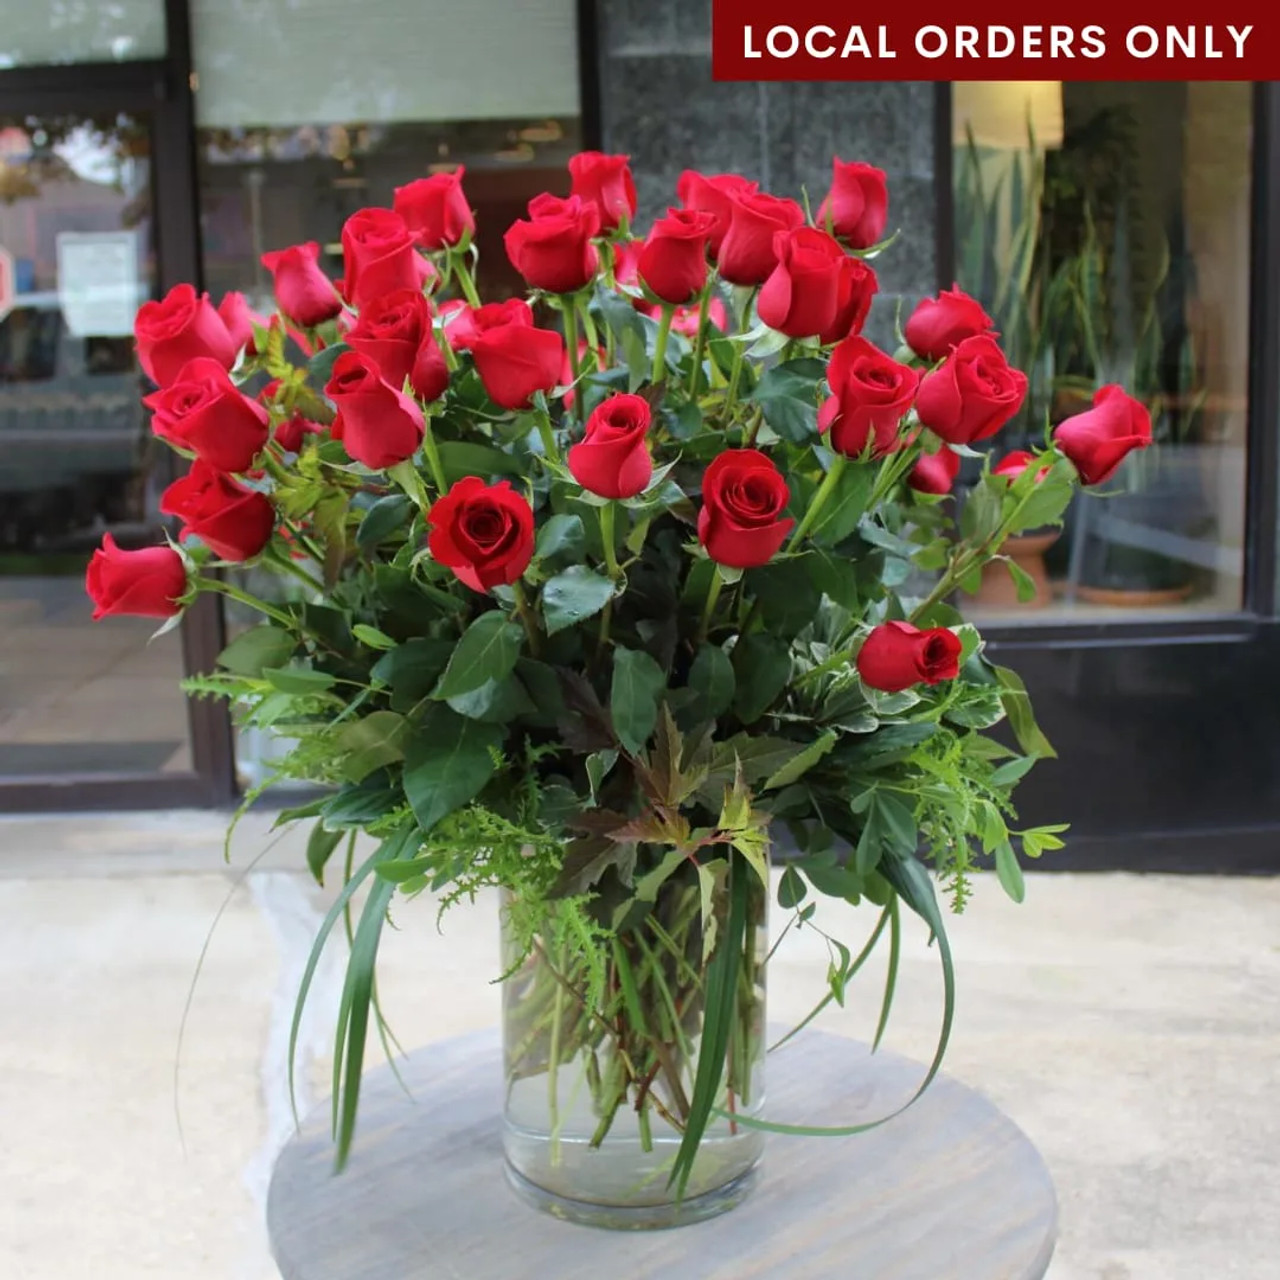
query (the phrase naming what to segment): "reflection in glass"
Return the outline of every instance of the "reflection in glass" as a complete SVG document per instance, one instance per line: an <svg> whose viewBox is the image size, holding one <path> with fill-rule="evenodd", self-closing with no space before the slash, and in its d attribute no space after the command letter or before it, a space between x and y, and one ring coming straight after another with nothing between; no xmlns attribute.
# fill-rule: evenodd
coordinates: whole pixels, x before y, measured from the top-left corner
<svg viewBox="0 0 1280 1280"><path fill-rule="evenodd" d="M115 115L0 119L0 244L17 296L0 324L0 776L140 772L190 768L185 703L176 683L182 672L179 636L174 632L148 646L141 643L156 627L145 619L114 618L93 625L82 578L91 551L109 530L123 547L153 544L161 535L155 501L162 479L151 474L154 456L131 335L134 313L152 289L155 274L151 220L149 131L146 121Z"/></svg>
<svg viewBox="0 0 1280 1280"><path fill-rule="evenodd" d="M163 58L167 49L163 0L39 0L32 4L6 4L0 38L0 68Z"/></svg>
<svg viewBox="0 0 1280 1280"><path fill-rule="evenodd" d="M1112 480L1075 500L1061 534L1034 531L1010 550L1043 586L1036 599L1019 607L1001 566L993 565L970 612L1008 611L1020 622L1051 620L1064 615L1156 617L1162 612L1230 612L1242 601L1251 169L1251 92L1246 84L1039 83L954 86L957 275L960 285L981 299L995 321L1011 363L1027 372L1031 388L1023 414L992 443L997 455L1042 441L1046 425L1088 407L1095 387L1119 381L1150 408L1157 445L1130 456Z"/></svg>

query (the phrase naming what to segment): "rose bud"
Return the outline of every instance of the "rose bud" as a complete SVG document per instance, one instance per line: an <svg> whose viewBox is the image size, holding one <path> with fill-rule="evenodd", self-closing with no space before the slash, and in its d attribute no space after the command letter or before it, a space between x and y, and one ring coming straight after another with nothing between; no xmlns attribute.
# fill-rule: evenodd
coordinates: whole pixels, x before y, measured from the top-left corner
<svg viewBox="0 0 1280 1280"><path fill-rule="evenodd" d="M871 165L859 162L844 162L836 158L833 162L833 177L830 191L821 204L815 219L817 226L831 231L856 249L866 249L878 243L883 237L887 221L888 197L885 172Z"/></svg>
<svg viewBox="0 0 1280 1280"><path fill-rule="evenodd" d="M958 677L962 643L955 633L945 628L922 630L905 621L891 621L875 627L866 638L857 656L856 666L863 683L868 687L889 693L897 693L922 682L931 685Z"/></svg>
<svg viewBox="0 0 1280 1280"><path fill-rule="evenodd" d="M878 279L872 267L862 259L845 254L842 264L836 315L829 328L818 336L822 346L834 345L847 337L860 334L868 316L873 298L878 291Z"/></svg>
<svg viewBox="0 0 1280 1280"><path fill-rule="evenodd" d="M319 424L307 419L298 413L294 413L291 417L277 424L274 431L273 441L285 452L296 453L300 452L306 435L322 433L325 428Z"/></svg>
<svg viewBox="0 0 1280 1280"><path fill-rule="evenodd" d="M1024 374L1009 366L997 342L988 334L963 339L940 366L925 374L917 391L916 409L920 422L948 443L964 446L985 439L996 433L1016 415L1025 399L1028 383Z"/></svg>
<svg viewBox="0 0 1280 1280"><path fill-rule="evenodd" d="M777 264L762 287L757 304L758 318L766 325L792 338L806 338L816 336L830 329L836 320L846 255L838 243L827 234L809 227L800 227L792 231L775 233L773 247Z"/></svg>
<svg viewBox="0 0 1280 1280"><path fill-rule="evenodd" d="M173 445L192 452L219 471L232 472L249 470L268 438L269 412L263 405L239 391L218 361L199 357L188 362L170 385L144 398L143 403L153 411L152 428L156 435Z"/></svg>
<svg viewBox="0 0 1280 1280"><path fill-rule="evenodd" d="M876 457L898 448L898 425L910 409L920 377L916 371L895 361L863 337L845 339L833 349L826 377L833 393L820 409L818 420L819 431L829 434L830 447L850 458L860 457L871 440Z"/></svg>
<svg viewBox="0 0 1280 1280"><path fill-rule="evenodd" d="M945 495L950 493L961 466L961 457L945 445L936 454L922 454L907 477L907 485L922 494Z"/></svg>
<svg viewBox="0 0 1280 1280"><path fill-rule="evenodd" d="M474 591L485 592L498 585L508 585L520 578L532 559L535 544L533 512L527 500L513 490L507 480L491 486L478 477L468 476L458 481L429 510L427 520L430 529L428 544L432 556L440 563L452 569L459 580Z"/></svg>
<svg viewBox="0 0 1280 1280"><path fill-rule="evenodd" d="M504 242L509 259L531 288L557 294L572 294L585 287L595 276L599 263L598 253L591 241L600 229L599 210L573 194L565 200L544 192L529 202L529 220L517 220L505 233Z"/></svg>
<svg viewBox="0 0 1280 1280"><path fill-rule="evenodd" d="M160 498L160 512L178 517L184 524L183 534L197 537L222 560L236 562L246 561L258 555L270 540L275 522L275 509L266 494L247 488L197 458L187 474L168 486Z"/></svg>
<svg viewBox="0 0 1280 1280"><path fill-rule="evenodd" d="M774 246L775 233L799 228L804 222L803 210L796 202L763 193L742 193L730 197L731 213L729 228L720 246L717 260L721 277L732 284L759 285L766 280L777 264L777 253Z"/></svg>
<svg viewBox="0 0 1280 1280"><path fill-rule="evenodd" d="M690 339L696 338L699 326L699 307L686 307L677 309L674 314L671 326L672 331ZM728 312L724 303L718 296L713 296L710 300L707 313L709 323L723 332L728 329Z"/></svg>
<svg viewBox="0 0 1280 1280"><path fill-rule="evenodd" d="M703 476L701 509L697 529L698 538L712 560L727 567L744 569L764 565L778 552L796 521L783 515L790 497L788 485L769 457L757 449L729 449L718 455L708 466Z"/></svg>
<svg viewBox="0 0 1280 1280"><path fill-rule="evenodd" d="M599 496L614 499L631 498L641 492L650 481L653 469L647 438L651 415L648 403L638 395L624 393L608 397L592 412L586 424L584 439L569 449L566 461L570 472L583 488Z"/></svg>
<svg viewBox="0 0 1280 1280"><path fill-rule="evenodd" d="M731 222L733 196L753 194L758 191L758 184L737 174L704 175L694 170L684 170L677 181L677 194L684 208L711 213L716 218L709 237L709 250L712 260L716 259Z"/></svg>
<svg viewBox="0 0 1280 1280"><path fill-rule="evenodd" d="M993 467L990 474L1004 477L1012 482L1017 480L1029 466L1036 461L1035 455L1025 451L1012 451ZM1039 469L1035 478L1037 484L1043 481L1051 469L1051 463L1044 463Z"/></svg>
<svg viewBox="0 0 1280 1280"><path fill-rule="evenodd" d="M207 294L198 294L190 284L175 285L161 300L145 302L138 310L134 324L138 360L148 377L159 386L167 386L190 360L201 357L212 359L226 370L232 367L238 350L220 314L213 306Z"/></svg>
<svg viewBox="0 0 1280 1280"><path fill-rule="evenodd" d="M431 264L417 252L413 235L399 214L385 208L365 208L351 215L344 224L341 234L344 259L343 294L348 304L359 310L384 294L405 289L422 290L424 283L435 274Z"/></svg>
<svg viewBox="0 0 1280 1280"><path fill-rule="evenodd" d="M361 312L356 324L346 336L348 345L367 356L376 365L383 380L396 389L402 389L408 378L414 394L424 401L434 400L443 393L449 378L448 368L435 338L430 307L420 290L408 289L394 291L370 302Z"/></svg>
<svg viewBox="0 0 1280 1280"><path fill-rule="evenodd" d="M114 615L170 618L181 612L179 601L188 591L187 569L182 557L170 546L157 546L134 551L118 548L111 533L106 533L102 546L94 551L86 572L86 590L94 604L93 621Z"/></svg>
<svg viewBox="0 0 1280 1280"><path fill-rule="evenodd" d="M465 166L459 165L455 170L419 179L394 190L393 211L401 216L419 246L431 253L455 246L474 233L475 219L462 188Z"/></svg>
<svg viewBox="0 0 1280 1280"><path fill-rule="evenodd" d="M903 333L907 343L921 358L932 363L943 359L951 349L967 338L989 333L995 324L978 302L957 287L940 293L936 299L926 298L920 301L905 324Z"/></svg>
<svg viewBox="0 0 1280 1280"><path fill-rule="evenodd" d="M338 408L342 416L341 437L348 455L372 470L384 470L410 458L421 444L425 428L423 413L413 399L381 378L376 364L366 355L353 350L344 353L335 361L325 392Z"/></svg>
<svg viewBox="0 0 1280 1280"><path fill-rule="evenodd" d="M637 195L629 164L629 155L608 155L595 151L577 153L568 160L568 168L571 178L571 194L597 210L600 230L606 233L616 230L624 219L628 222L634 219L637 208Z"/></svg>
<svg viewBox="0 0 1280 1280"><path fill-rule="evenodd" d="M615 242L607 248L613 255L613 271L616 284L622 289L630 290L637 294L640 292L639 264L642 242L636 240ZM632 295L631 300L636 309L642 309L647 305L643 298Z"/></svg>
<svg viewBox="0 0 1280 1280"><path fill-rule="evenodd" d="M1128 394L1118 384L1108 384L1094 394L1092 409L1070 417L1054 430L1053 439L1059 450L1074 464L1083 484L1096 485L1110 478L1130 451L1148 447L1152 442L1152 427L1148 409Z"/></svg>
<svg viewBox="0 0 1280 1280"><path fill-rule="evenodd" d="M708 268L706 255L708 238L715 221L712 214L692 210L670 209L665 217L655 222L639 253L637 266L639 276L652 294L671 305L685 304L702 292L706 283Z"/></svg>
<svg viewBox="0 0 1280 1280"><path fill-rule="evenodd" d="M516 298L500 304L489 304L473 311L471 317L476 332L470 341L470 349L478 374L490 398L500 407L513 410L528 408L533 395L538 391L549 392L557 385L564 362L565 342L558 332L534 327L530 307L521 299Z"/></svg>
<svg viewBox="0 0 1280 1280"><path fill-rule="evenodd" d="M244 294L238 291L228 291L218 305L218 314L223 321L236 351L244 350L250 355L257 354L254 333L255 326L265 331L269 328L271 320L253 311L249 306Z"/></svg>
<svg viewBox="0 0 1280 1280"><path fill-rule="evenodd" d="M261 262L273 275L276 300L282 312L293 321L305 328L313 328L340 314L343 302L336 292L333 283L318 265L319 247L317 242L311 241L261 255Z"/></svg>

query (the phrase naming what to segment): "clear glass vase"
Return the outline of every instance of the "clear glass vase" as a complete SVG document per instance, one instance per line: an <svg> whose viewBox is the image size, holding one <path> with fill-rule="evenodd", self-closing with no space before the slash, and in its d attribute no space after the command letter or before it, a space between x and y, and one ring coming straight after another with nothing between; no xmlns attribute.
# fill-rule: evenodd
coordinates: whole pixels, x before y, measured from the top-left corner
<svg viewBox="0 0 1280 1280"><path fill-rule="evenodd" d="M751 1190L765 1135L737 1121L762 1113L764 1080L765 982L767 888L743 860L736 858L732 874L723 861L711 892L711 910L722 939L729 906L728 874L745 876L747 910L736 994L712 1112L682 1195L670 1179L689 1111L702 1044L709 955L704 958L702 893L697 867L689 861L664 882L651 909L620 927L612 938L591 933L589 907L565 906L551 927L532 935L514 898L503 902L503 1033L505 1073L504 1148L509 1182L525 1200L556 1216L600 1226L630 1229L665 1227L709 1218L738 1204Z"/></svg>

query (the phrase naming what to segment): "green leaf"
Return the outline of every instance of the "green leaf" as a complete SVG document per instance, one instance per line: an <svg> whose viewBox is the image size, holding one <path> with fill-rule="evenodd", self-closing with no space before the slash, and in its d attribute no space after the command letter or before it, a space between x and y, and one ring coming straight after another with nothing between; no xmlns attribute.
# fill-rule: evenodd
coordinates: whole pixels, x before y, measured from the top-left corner
<svg viewBox="0 0 1280 1280"><path fill-rule="evenodd" d="M1006 667L992 666L1002 690L1001 701L1016 739L1025 754L1042 758L1056 758L1056 752L1037 724L1025 685L1017 673Z"/></svg>
<svg viewBox="0 0 1280 1280"><path fill-rule="evenodd" d="M450 485L467 476L478 476L486 478L497 476L520 477L522 472L519 462L510 455L492 447L468 442L451 441L438 444L437 449L442 469L446 480Z"/></svg>
<svg viewBox="0 0 1280 1280"><path fill-rule="evenodd" d="M782 641L766 634L758 633L742 637L734 647L732 658L735 678L733 705L736 714L744 725L753 724L775 702L787 685L791 670L790 648Z"/></svg>
<svg viewBox="0 0 1280 1280"><path fill-rule="evenodd" d="M408 727L404 717L390 710L379 710L345 725L338 734L335 746L346 758L339 763L342 776L349 782L358 783L375 770L403 759L403 747Z"/></svg>
<svg viewBox="0 0 1280 1280"><path fill-rule="evenodd" d="M817 434L817 406L818 388L826 373L825 362L810 357L778 364L764 374L750 399L763 409L764 420L780 438L799 445L812 440Z"/></svg>
<svg viewBox="0 0 1280 1280"><path fill-rule="evenodd" d="M356 542L361 551L368 553L393 534L406 531L413 520L413 504L407 496L398 493L384 496L372 504L365 513L356 533Z"/></svg>
<svg viewBox="0 0 1280 1280"><path fill-rule="evenodd" d="M371 676L389 686L392 692L391 709L403 712L408 711L429 695L448 662L455 648L452 641L422 637L408 640L383 655L373 666Z"/></svg>
<svg viewBox="0 0 1280 1280"><path fill-rule="evenodd" d="M488 723L507 723L518 716L532 712L536 709L526 689L514 673L499 681L490 680L476 690L448 699L446 704L461 715Z"/></svg>
<svg viewBox="0 0 1280 1280"><path fill-rule="evenodd" d="M1017 561L1011 558L1006 558L1004 562L1015 587L1016 599L1021 603L1027 603L1035 599L1037 592L1037 585L1035 581Z"/></svg>
<svg viewBox="0 0 1280 1280"><path fill-rule="evenodd" d="M496 771L498 752L504 736L500 727L460 716L448 707L436 705L428 709L406 747L403 780L404 792L422 831L429 832L439 821L475 798Z"/></svg>
<svg viewBox="0 0 1280 1280"><path fill-rule="evenodd" d="M548 580L542 589L541 602L548 635L553 635L599 612L613 597L615 588L612 580L582 565L572 565Z"/></svg>
<svg viewBox="0 0 1280 1280"><path fill-rule="evenodd" d="M807 896L807 888L803 878L793 866L787 866L783 872L778 884L777 897L779 906L785 909L792 909L799 906Z"/></svg>
<svg viewBox="0 0 1280 1280"><path fill-rule="evenodd" d="M325 692L335 684L335 677L328 673L302 666L267 668L262 671L262 675L272 687L288 694L297 695L312 695Z"/></svg>
<svg viewBox="0 0 1280 1280"><path fill-rule="evenodd" d="M876 468L866 464L851 464L845 467L836 484L834 491L823 508L811 531L813 537L832 544L839 543L856 529L862 520L874 486Z"/></svg>
<svg viewBox="0 0 1280 1280"><path fill-rule="evenodd" d="M695 657L688 674L688 687L696 695L684 709L684 717L691 725L713 720L727 710L733 699L735 688L734 671L729 658L719 646L703 643Z"/></svg>
<svg viewBox="0 0 1280 1280"><path fill-rule="evenodd" d="M339 357L351 349L344 343L336 343L319 351L309 359L307 366L308 379L312 386L322 389L329 380L334 365Z"/></svg>
<svg viewBox="0 0 1280 1280"><path fill-rule="evenodd" d="M397 647L397 641L377 628L364 624L354 624L351 631L355 637L370 648L382 651L388 651Z"/></svg>
<svg viewBox="0 0 1280 1280"><path fill-rule="evenodd" d="M585 763L593 804L599 804L599 790L605 778L612 769L618 759L618 752L613 749L600 750L587 756Z"/></svg>
<svg viewBox="0 0 1280 1280"><path fill-rule="evenodd" d="M332 830L363 828L401 807L404 801L398 789L388 785L384 775L375 775L356 786L345 786L326 800L323 821L326 828Z"/></svg>
<svg viewBox="0 0 1280 1280"><path fill-rule="evenodd" d="M511 621L501 609L494 609L481 615L471 623L460 639L431 697L441 701L476 690L490 680L501 680L512 671L519 656L524 637L524 629Z"/></svg>
<svg viewBox="0 0 1280 1280"><path fill-rule="evenodd" d="M259 625L242 632L221 652L217 660L218 665L235 674L252 678L260 677L266 668L277 668L287 661L297 647L297 639L282 629L269 625Z"/></svg>
<svg viewBox="0 0 1280 1280"><path fill-rule="evenodd" d="M1013 759L1001 765L993 771L990 781L992 786L1000 788L1010 787L1022 778L1037 762L1037 756L1027 756Z"/></svg>
<svg viewBox="0 0 1280 1280"><path fill-rule="evenodd" d="M535 551L536 559L548 562L559 559L573 560L580 558L584 554L586 543L584 526L581 517L575 514L558 514L550 517L538 532Z"/></svg>
<svg viewBox="0 0 1280 1280"><path fill-rule="evenodd" d="M317 884L323 887L324 881L324 867L334 851L346 833L340 830L327 830L322 822L317 822L311 830L306 847L306 863Z"/></svg>
<svg viewBox="0 0 1280 1280"><path fill-rule="evenodd" d="M821 602L821 594L808 575L801 572L789 561L782 561L745 571L744 580L747 589L760 606L760 615L766 630L779 639L789 639L811 624Z"/></svg>
<svg viewBox="0 0 1280 1280"><path fill-rule="evenodd" d="M633 755L639 753L653 731L657 720L659 697L666 685L666 677L661 667L648 653L619 646L615 647L610 700L610 709L615 732L625 748Z"/></svg>
<svg viewBox="0 0 1280 1280"><path fill-rule="evenodd" d="M961 513L960 528L963 539L973 544L981 543L993 536L1001 523L1006 488L1005 483L997 478L987 477L968 494Z"/></svg>
<svg viewBox="0 0 1280 1280"><path fill-rule="evenodd" d="M833 748L839 736L836 731L828 729L818 738L809 743L794 755L792 759L774 772L764 783L764 790L770 790L786 786L794 782L822 759Z"/></svg>
<svg viewBox="0 0 1280 1280"><path fill-rule="evenodd" d="M914 856L918 843L918 829L912 806L900 796L877 790L874 797L874 807L879 823L890 846L903 856Z"/></svg>
<svg viewBox="0 0 1280 1280"><path fill-rule="evenodd" d="M1007 839L998 845L995 850L995 866L998 880L1009 897L1016 903L1022 903L1025 897L1025 883L1022 870L1012 847Z"/></svg>

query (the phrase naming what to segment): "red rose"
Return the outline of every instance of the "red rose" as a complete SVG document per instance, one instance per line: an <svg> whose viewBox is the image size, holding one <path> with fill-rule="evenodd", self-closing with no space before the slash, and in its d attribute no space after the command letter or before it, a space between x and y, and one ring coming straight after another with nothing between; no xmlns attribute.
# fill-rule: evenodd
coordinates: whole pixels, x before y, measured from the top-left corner
<svg viewBox="0 0 1280 1280"><path fill-rule="evenodd" d="M732 284L755 285L763 283L777 265L777 253L774 243L775 233L799 228L804 222L803 209L794 201L756 192L736 194L730 197L731 213L728 231L720 245L717 259L721 277Z"/></svg>
<svg viewBox="0 0 1280 1280"><path fill-rule="evenodd" d="M991 474L1008 478L1011 482L1020 477L1027 467L1036 461L1035 456L1028 451L1012 451L992 468ZM1052 464L1044 463L1038 470L1035 483L1040 483L1048 475Z"/></svg>
<svg viewBox="0 0 1280 1280"><path fill-rule="evenodd" d="M433 272L429 262L417 252L413 235L399 213L383 208L366 208L356 212L346 220L341 233L344 261L344 276L342 290L348 304L359 309L385 294L404 289L421 289Z"/></svg>
<svg viewBox="0 0 1280 1280"><path fill-rule="evenodd" d="M916 401L916 412L922 424L951 444L966 445L985 439L996 433L1014 417L1024 401L1028 384L1025 375L1009 366L998 343L988 334L963 339L941 365L926 374L920 383Z"/></svg>
<svg viewBox="0 0 1280 1280"><path fill-rule="evenodd" d="M444 322L444 333L449 346L456 352L470 351L471 340L477 332L475 327L473 310L463 299L451 299L440 304L439 313Z"/></svg>
<svg viewBox="0 0 1280 1280"><path fill-rule="evenodd" d="M773 248L777 263L761 289L757 306L758 318L768 326L793 338L808 338L824 333L832 327L836 320L847 255L837 242L827 234L809 227L800 227L794 230L775 232Z"/></svg>
<svg viewBox="0 0 1280 1280"><path fill-rule="evenodd" d="M700 294L706 283L708 268L706 255L708 238L716 219L709 213L683 209L670 209L665 217L655 222L638 256L638 274L653 295L672 305L684 304Z"/></svg>
<svg viewBox="0 0 1280 1280"><path fill-rule="evenodd" d="M275 510L266 494L249 489L198 459L192 465L187 475L170 484L160 498L160 512L180 518L184 524L184 535L196 536L221 559L235 562L248 560L259 554L270 540L275 522Z"/></svg>
<svg viewBox="0 0 1280 1280"><path fill-rule="evenodd" d="M699 326L699 307L686 307L677 309L673 317L671 330L691 339L696 338ZM719 297L713 296L708 307L708 317L709 323L722 331L728 331L728 313L724 303Z"/></svg>
<svg viewBox="0 0 1280 1280"><path fill-rule="evenodd" d="M640 396L625 393L608 397L592 412L587 422L583 441L572 446L567 455L567 467L582 487L599 496L614 499L630 498L641 492L650 481L653 469L647 439L651 416L649 404Z"/></svg>
<svg viewBox="0 0 1280 1280"><path fill-rule="evenodd" d="M864 685L884 692L896 693L922 682L930 685L956 678L960 672L958 662L962 647L959 637L945 627L922 630L904 621L891 621L875 627L867 637L857 656L856 666Z"/></svg>
<svg viewBox="0 0 1280 1280"><path fill-rule="evenodd" d="M269 329L270 320L253 311L249 306L244 294L238 291L229 291L224 296L217 309L237 352L243 349L250 355L257 354L254 336L254 325L263 330Z"/></svg>
<svg viewBox="0 0 1280 1280"><path fill-rule="evenodd" d="M684 170L677 181L677 195L684 208L711 213L715 219L709 239L710 257L716 259L731 222L733 196L753 194L758 191L758 184L737 174L705 175L693 170Z"/></svg>
<svg viewBox="0 0 1280 1280"><path fill-rule="evenodd" d="M830 432L830 446L841 454L855 458L861 456L870 440L874 440L874 452L877 456L894 450L898 446L897 433L899 424L910 408L916 392L919 376L916 371L895 361L863 337L851 337L834 347L826 374L832 393L819 412L818 425L821 432Z"/></svg>
<svg viewBox="0 0 1280 1280"><path fill-rule="evenodd" d="M189 361L170 385L144 398L143 403L153 410L152 428L157 436L180 448L188 450L220 471L233 472L248 470L268 439L269 412L265 407L239 391L224 368L215 359L199 358Z"/></svg>
<svg viewBox="0 0 1280 1280"><path fill-rule="evenodd" d="M188 590L186 566L181 556L169 546L151 547L134 551L119 549L111 534L106 533L102 546L94 551L86 572L86 590L94 604L93 621L112 615L126 615L162 618L172 617L181 611L178 601Z"/></svg>
<svg viewBox="0 0 1280 1280"><path fill-rule="evenodd" d="M615 242L608 248L613 256L613 271L616 284L622 288L633 290L638 293L640 289L639 264L642 243L636 240ZM641 297L633 297L629 298L638 309L647 305Z"/></svg>
<svg viewBox="0 0 1280 1280"><path fill-rule="evenodd" d="M305 328L313 328L338 315L342 309L342 302L329 278L318 265L319 247L317 242L311 241L261 255L261 262L273 275L276 300L284 314Z"/></svg>
<svg viewBox="0 0 1280 1280"><path fill-rule="evenodd" d="M912 489L926 494L945 495L950 493L961 466L961 457L945 445L937 453L921 455L907 477L907 483Z"/></svg>
<svg viewBox="0 0 1280 1280"><path fill-rule="evenodd" d="M148 301L139 308L133 325L139 362L149 378L160 386L168 386L188 361L201 357L212 359L225 369L231 369L238 350L222 318L212 305L207 294L198 294L190 284L175 285L160 301Z"/></svg>
<svg viewBox="0 0 1280 1280"><path fill-rule="evenodd" d="M883 237L887 221L888 197L885 172L862 162L844 162L836 158L833 162L832 187L817 211L816 222L819 227L827 228L829 219L832 232L856 249L866 249L879 242Z"/></svg>
<svg viewBox="0 0 1280 1280"><path fill-rule="evenodd" d="M449 374L446 362L435 338L429 303L419 289L396 290L372 301L361 311L358 321L345 338L349 346L367 356L377 367L383 380L396 389L402 389L407 377L416 396L429 402L442 394L448 383Z"/></svg>
<svg viewBox="0 0 1280 1280"><path fill-rule="evenodd" d="M290 418L277 424L274 433L274 441L282 450L292 453L300 452L306 434L319 434L325 429L319 424L304 418L301 414L295 413Z"/></svg>
<svg viewBox="0 0 1280 1280"><path fill-rule="evenodd" d="M574 195L564 199L544 192L529 202L529 219L515 221L505 234L504 242L509 259L530 287L558 294L570 294L582 289L595 275L599 264L598 253L591 241L600 229L599 210Z"/></svg>
<svg viewBox="0 0 1280 1280"><path fill-rule="evenodd" d="M923 359L933 363L943 359L951 349L967 338L987 333L992 330L994 323L978 302L957 287L940 293L936 299L926 298L920 301L905 324L904 336L909 346Z"/></svg>
<svg viewBox="0 0 1280 1280"><path fill-rule="evenodd" d="M341 412L341 436L348 456L373 470L383 470L410 458L420 445L424 434L424 418L421 410L411 397L382 380L376 364L366 355L353 350L343 353L335 362L325 392Z"/></svg>
<svg viewBox="0 0 1280 1280"><path fill-rule="evenodd" d="M767 563L782 546L795 521L782 515L791 496L786 482L768 456L756 449L729 449L718 455L705 470L702 487L703 505L698 517L698 538L712 560L728 567L748 569Z"/></svg>
<svg viewBox="0 0 1280 1280"><path fill-rule="evenodd" d="M455 246L475 232L474 216L461 187L466 168L460 165L451 172L434 174L394 189L393 211L401 216L419 246L430 252Z"/></svg>
<svg viewBox="0 0 1280 1280"><path fill-rule="evenodd" d="M1075 465L1083 484L1095 485L1108 480L1131 450L1146 448L1152 443L1152 429L1149 410L1116 384L1108 384L1095 393L1092 409L1069 418L1055 429L1053 438L1060 451Z"/></svg>
<svg viewBox="0 0 1280 1280"><path fill-rule="evenodd" d="M471 353L481 380L491 399L501 407L514 410L529 408L532 396L539 391L548 392L557 385L564 362L565 341L557 332L534 327L530 307L519 298L499 304L489 304L473 311L470 318L475 331L469 342Z"/></svg>
<svg viewBox="0 0 1280 1280"><path fill-rule="evenodd" d="M878 292L878 279L872 267L862 259L845 254L842 263L836 314L831 326L818 336L822 346L832 345L850 336L855 336L861 332L868 316L874 295Z"/></svg>
<svg viewBox="0 0 1280 1280"><path fill-rule="evenodd" d="M530 563L534 549L534 517L528 501L513 490L507 480L491 486L478 477L467 476L457 482L431 506L427 519L430 527L428 546L434 559L452 569L459 580L474 591L485 592L498 585L508 585L518 580Z"/></svg>
<svg viewBox="0 0 1280 1280"><path fill-rule="evenodd" d="M597 210L599 217L599 228L606 233L616 230L624 219L629 222L634 218L637 207L637 195L629 164L629 155L607 155L593 150L576 154L567 162L571 180L571 194Z"/></svg>

